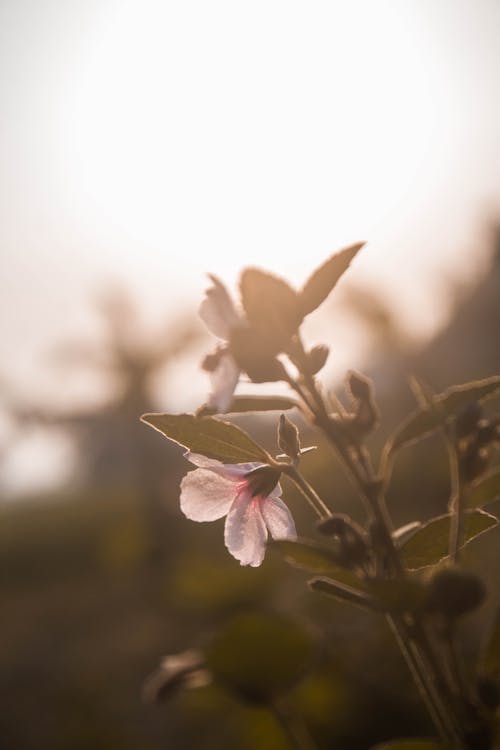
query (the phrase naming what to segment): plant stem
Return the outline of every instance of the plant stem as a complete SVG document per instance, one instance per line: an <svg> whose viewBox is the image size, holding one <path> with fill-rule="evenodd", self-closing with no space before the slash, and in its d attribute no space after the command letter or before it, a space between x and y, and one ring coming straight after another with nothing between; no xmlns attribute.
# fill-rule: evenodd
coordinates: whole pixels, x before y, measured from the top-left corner
<svg viewBox="0 0 500 750"><path fill-rule="evenodd" d="M281 470L294 482L321 520L331 515L331 511L319 496L311 485L307 481L295 466L286 464Z"/></svg>
<svg viewBox="0 0 500 750"><path fill-rule="evenodd" d="M386 618L393 633L416 685L427 708L431 718L442 739L446 744L451 743L452 748L461 748L462 744L454 723L446 707L442 702L432 676L429 671L427 666L414 642L409 638L406 628L397 618L390 614L386 614Z"/></svg>
<svg viewBox="0 0 500 750"><path fill-rule="evenodd" d="M461 490L457 450L455 445L450 435L445 432L444 437L446 444L449 459L450 475L450 491L449 510L451 514L450 525L449 550L450 559L456 564L459 560L459 555L463 532L463 518L464 514L463 505L463 498Z"/></svg>

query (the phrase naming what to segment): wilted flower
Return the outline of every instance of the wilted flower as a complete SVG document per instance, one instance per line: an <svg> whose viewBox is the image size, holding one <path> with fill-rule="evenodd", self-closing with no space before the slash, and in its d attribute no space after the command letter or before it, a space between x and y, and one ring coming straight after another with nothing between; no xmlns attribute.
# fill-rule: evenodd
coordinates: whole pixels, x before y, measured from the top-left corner
<svg viewBox="0 0 500 750"><path fill-rule="evenodd" d="M281 488L278 482L279 472L271 467L260 463L228 464L189 452L184 456L198 468L185 476L181 484L181 510L189 519L201 522L213 521L226 516L224 539L227 549L242 565L259 566L263 561L268 531L274 539L296 539L295 525L289 510L281 499Z"/></svg>
<svg viewBox="0 0 500 750"><path fill-rule="evenodd" d="M206 291L206 295L199 308L199 314L210 332L225 342L229 342L231 331L235 328L242 326L243 322L231 298L222 282L215 275L209 275L213 285ZM226 346L219 348L205 359L204 368L210 373L212 389L207 402L207 406L219 412L224 412L229 406L240 375L240 369Z"/></svg>

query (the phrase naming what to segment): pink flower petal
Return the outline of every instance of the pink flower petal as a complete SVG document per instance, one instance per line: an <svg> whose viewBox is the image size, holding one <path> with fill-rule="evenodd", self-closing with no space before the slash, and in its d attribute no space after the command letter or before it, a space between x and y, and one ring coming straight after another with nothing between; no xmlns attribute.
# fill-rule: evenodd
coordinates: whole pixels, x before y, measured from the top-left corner
<svg viewBox="0 0 500 750"><path fill-rule="evenodd" d="M209 458L203 455L194 453L188 451L184 455L185 458L195 465L201 468L208 469L235 482L240 483L246 474L263 465L262 463L256 462L233 464L225 464L218 460Z"/></svg>
<svg viewBox="0 0 500 750"><path fill-rule="evenodd" d="M295 539L297 536L294 521L288 508L283 501L275 497L270 496L261 500L261 513L268 529L273 539Z"/></svg>
<svg viewBox="0 0 500 750"><path fill-rule="evenodd" d="M180 501L181 509L187 518L196 521L203 522L216 520L226 515L234 500L236 490L234 481L226 478L208 469L199 468L187 474L182 480Z"/></svg>
<svg viewBox="0 0 500 750"><path fill-rule="evenodd" d="M217 277L210 275L213 286L206 291L206 295L199 308L199 314L209 330L212 333L219 338L228 341L231 329L241 324L241 319L224 285Z"/></svg>
<svg viewBox="0 0 500 750"><path fill-rule="evenodd" d="M221 357L218 366L214 371L210 373L211 389L207 402L207 406L221 413L225 412L231 404L232 398L240 376L240 369L230 354L224 353Z"/></svg>
<svg viewBox="0 0 500 750"><path fill-rule="evenodd" d="M256 567L262 563L265 552L265 544L267 537L267 530L260 509L259 499L250 497L247 493L241 493L234 501L227 516L225 526L225 544L229 551L241 564Z"/></svg>

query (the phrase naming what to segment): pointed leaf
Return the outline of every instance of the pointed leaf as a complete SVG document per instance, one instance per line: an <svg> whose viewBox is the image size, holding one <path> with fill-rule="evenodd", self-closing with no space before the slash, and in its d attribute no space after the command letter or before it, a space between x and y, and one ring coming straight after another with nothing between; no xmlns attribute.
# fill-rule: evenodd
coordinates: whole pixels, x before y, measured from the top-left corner
<svg viewBox="0 0 500 750"><path fill-rule="evenodd" d="M371 748L371 750L447 750L446 746L432 739L399 739L388 742L384 742Z"/></svg>
<svg viewBox="0 0 500 750"><path fill-rule="evenodd" d="M408 539L401 545L400 552L403 563L409 568L416 569L435 564L448 555L450 524L451 515L447 514L437 517L422 526ZM464 546L474 538L488 529L498 524L497 518L483 511L467 511L464 515Z"/></svg>
<svg viewBox="0 0 500 750"><path fill-rule="evenodd" d="M302 568L310 573L323 574L347 585L362 588L362 582L353 572L342 567L339 563L339 555L334 547L329 548L311 540L299 539L294 541L290 540L276 540L269 542L268 546L280 552L286 561L295 567Z"/></svg>
<svg viewBox="0 0 500 750"><path fill-rule="evenodd" d="M480 668L481 673L487 675L496 677L500 677L500 608L499 608L493 621L485 650L481 657Z"/></svg>
<svg viewBox="0 0 500 750"><path fill-rule="evenodd" d="M267 463L270 459L269 455L244 431L235 425L210 417L198 417L191 414L146 414L141 417L142 421L148 424L171 440L193 452L228 463L260 462Z"/></svg>
<svg viewBox="0 0 500 750"><path fill-rule="evenodd" d="M482 380L471 382L450 388L434 397L435 410L426 407L422 407L414 411L397 429L390 442L390 450L393 452L405 445L429 435L440 427L443 421L447 421L454 418L471 402L485 400L500 392L500 375Z"/></svg>
<svg viewBox="0 0 500 750"><path fill-rule="evenodd" d="M320 306L334 288L340 278L344 273L359 250L363 247L364 243L356 243L342 250L331 257L327 261L314 271L305 284L300 294L300 300L302 315L304 316L310 313Z"/></svg>
<svg viewBox="0 0 500 750"><path fill-rule="evenodd" d="M339 600L348 602L366 609L379 611L380 607L377 601L368 594L336 580L324 577L318 577L310 580L308 584L311 590L325 594Z"/></svg>
<svg viewBox="0 0 500 750"><path fill-rule="evenodd" d="M241 275L240 286L242 304L247 318L252 328L259 332L264 338L276 340L277 351L279 349L278 342L287 342L291 335L297 331L302 319L297 292L283 279L267 272L254 268L246 268Z"/></svg>
<svg viewBox="0 0 500 750"><path fill-rule="evenodd" d="M482 478L474 483L470 488L466 496L466 507L473 508L478 508L488 504L500 498L500 468L497 467Z"/></svg>

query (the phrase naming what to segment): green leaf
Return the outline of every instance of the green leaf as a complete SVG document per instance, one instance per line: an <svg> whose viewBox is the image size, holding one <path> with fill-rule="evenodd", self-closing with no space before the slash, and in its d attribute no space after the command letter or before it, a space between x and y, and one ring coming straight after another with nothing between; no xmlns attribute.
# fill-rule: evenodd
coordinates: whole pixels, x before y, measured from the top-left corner
<svg viewBox="0 0 500 750"><path fill-rule="evenodd" d="M361 581L352 571L344 569L339 563L339 555L334 547L329 548L311 540L299 539L297 540L273 540L268 543L268 547L278 550L286 561L295 567L301 568L311 573L326 575L344 584L359 588L364 587Z"/></svg>
<svg viewBox="0 0 500 750"><path fill-rule="evenodd" d="M412 412L409 416L397 429L390 442L390 451L394 452L403 446L425 437L439 428L443 422L452 419L471 402L487 400L500 390L500 376L493 377L478 381L474 381L450 388L433 398L435 408L422 407Z"/></svg>
<svg viewBox="0 0 500 750"><path fill-rule="evenodd" d="M286 343L297 330L302 319L297 292L283 279L267 272L254 268L248 268L243 271L240 281L241 300L247 319L251 326L266 339L276 340L277 351L279 349L278 342Z"/></svg>
<svg viewBox="0 0 500 750"><path fill-rule="evenodd" d="M302 314L304 317L319 307L328 296L344 273L359 250L363 247L364 243L357 243L342 250L329 258L326 262L316 269L306 282L300 294L300 303Z"/></svg>
<svg viewBox="0 0 500 750"><path fill-rule="evenodd" d="M486 646L482 655L480 663L480 670L482 674L495 677L500 676L500 608L499 608L493 621Z"/></svg>
<svg viewBox="0 0 500 750"><path fill-rule="evenodd" d="M198 417L191 414L146 414L141 417L142 421L148 424L171 440L193 452L227 463L259 462L268 463L270 459L269 455L244 431L235 425L210 417Z"/></svg>
<svg viewBox="0 0 500 750"><path fill-rule="evenodd" d="M500 498L500 468L496 467L481 479L475 482L470 488L466 496L466 507L473 508L482 507Z"/></svg>
<svg viewBox="0 0 500 750"><path fill-rule="evenodd" d="M289 689L305 674L312 664L315 653L314 639L308 632L295 623L280 617L272 617L254 614L239 616L229 623L213 640L205 650L206 662L212 673L228 687L245 699L260 702L267 702L270 697Z"/></svg>
<svg viewBox="0 0 500 750"><path fill-rule="evenodd" d="M384 742L373 747L371 750L447 750L446 746L432 739L427 740L417 739L399 739L388 742Z"/></svg>
<svg viewBox="0 0 500 750"><path fill-rule="evenodd" d="M447 514L435 518L422 526L408 539L400 546L400 553L403 562L408 568L415 569L435 564L448 555L450 524L451 515ZM464 515L464 545L483 532L498 524L498 519L483 511L467 511Z"/></svg>
<svg viewBox="0 0 500 750"><path fill-rule="evenodd" d="M377 611L381 609L377 601L368 594L355 589L350 586L333 579L324 577L318 577L310 580L308 584L311 590L325 594L339 600L354 604L363 608Z"/></svg>
<svg viewBox="0 0 500 750"><path fill-rule="evenodd" d="M370 591L380 604L381 608L392 613L402 613L419 611L422 607L426 600L427 591L425 586L420 580L408 578L404 580L374 580L370 582Z"/></svg>

